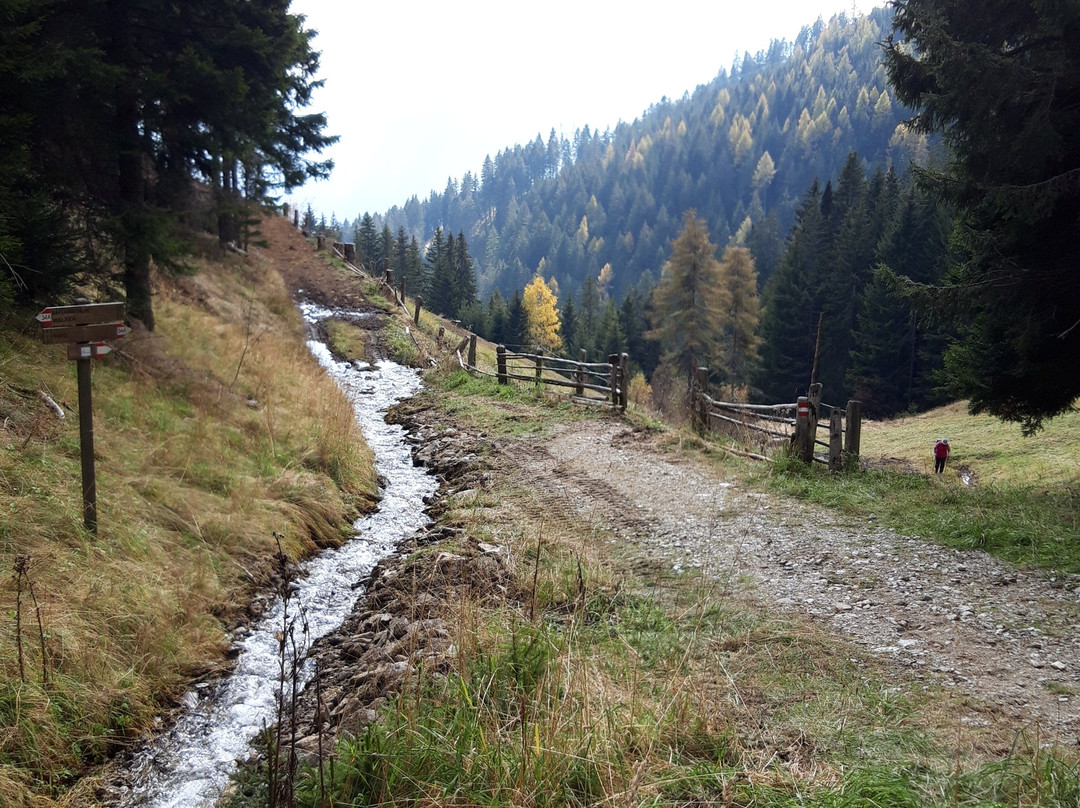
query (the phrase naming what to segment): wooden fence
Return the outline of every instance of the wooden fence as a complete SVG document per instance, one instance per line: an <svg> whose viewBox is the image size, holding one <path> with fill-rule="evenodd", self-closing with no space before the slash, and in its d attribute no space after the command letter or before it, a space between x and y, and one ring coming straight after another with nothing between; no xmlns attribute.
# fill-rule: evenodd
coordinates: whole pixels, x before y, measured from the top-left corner
<svg viewBox="0 0 1080 808"><path fill-rule="evenodd" d="M699 430L710 430L733 427L766 436L805 463L817 462L828 465L832 471L857 466L861 437L861 402L850 399L844 408L823 403L821 384L812 384L808 395L790 404L757 405L718 401L708 395L708 368L698 368L692 389L694 423ZM771 459L761 454L735 450L735 454L766 460ZM816 446L823 447L827 452L820 456L814 452ZM826 430L827 440L818 439L819 430Z"/></svg>
<svg viewBox="0 0 1080 808"><path fill-rule="evenodd" d="M586 350L581 350L577 361L541 354L514 352L501 345L496 347L496 373L489 373L476 366L476 335L470 333L456 349L460 366L472 372L497 378L499 384L508 384L513 380L572 390L571 400L583 403L610 406L625 411L627 405L629 384L628 357L626 353L609 355L607 362L586 362ZM468 344L468 359L461 357Z"/></svg>

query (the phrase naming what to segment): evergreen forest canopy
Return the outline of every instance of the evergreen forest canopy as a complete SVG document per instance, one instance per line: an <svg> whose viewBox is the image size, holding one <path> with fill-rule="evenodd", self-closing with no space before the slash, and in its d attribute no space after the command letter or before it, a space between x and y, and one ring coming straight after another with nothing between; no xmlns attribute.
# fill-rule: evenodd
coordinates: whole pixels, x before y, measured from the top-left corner
<svg viewBox="0 0 1080 808"><path fill-rule="evenodd" d="M289 0L187 0L178 4L153 0L113 0L91 4L60 0L0 0L4 23L0 30L0 256L0 307L20 298L56 302L76 283L94 285L110 297L123 288L129 314L153 329L151 265L183 271L184 233L194 227L215 229L223 243L244 238L243 200L265 202L274 188L291 188L327 173L331 164L307 158L330 143L322 114L301 114L317 85L318 57L301 17L288 13Z"/></svg>
<svg viewBox="0 0 1080 808"><path fill-rule="evenodd" d="M620 297L648 272L656 282L687 210L695 209L720 244L753 228L760 275L765 281L778 261L780 245L797 203L814 179L836 176L850 152L857 151L868 164L925 162L928 140L900 123L909 112L893 102L879 45L889 33L890 13L883 9L853 20L842 16L804 28L793 44L776 40L768 50L750 56L678 101L663 99L638 119L602 133L585 127L568 139L553 132L485 159L479 176L468 173L425 200L413 199L371 219L377 230L400 228L425 244L437 230L464 234L472 246L481 294L497 289L505 298L524 287L537 271L554 280L562 294L581 291L587 277L598 278L607 265L609 269L608 293ZM351 241L364 218L329 223Z"/></svg>
<svg viewBox="0 0 1080 808"><path fill-rule="evenodd" d="M480 176L448 181L446 190L375 217L367 213L352 226L363 255L377 266L396 226L400 241L426 242L434 231L468 233L486 306L467 299L453 312L491 338L510 343L529 339L519 291L531 276L561 295L559 344L572 355L579 347L603 354L623 349L660 388L688 371L671 363L709 362L714 382L762 399L790 400L819 377L833 402L857 395L874 415L887 415L959 397L1032 433L1048 418L1071 407L1080 391L1080 378L1067 372L1080 360L1080 290L1074 279L1080 251L1080 7L1073 3L1001 0L976 7L961 0L894 0L889 8L852 20L842 16L803 30L794 43L777 42L676 102L664 99L639 120L599 134L584 127L570 141L554 133L486 159ZM724 312L733 287L707 307L709 315L678 308L672 282L695 284L699 257L715 284L733 283L745 256L731 250L747 248L762 296ZM670 329L665 317L697 325L716 320L687 353L688 329ZM426 269L412 268L421 286Z"/></svg>

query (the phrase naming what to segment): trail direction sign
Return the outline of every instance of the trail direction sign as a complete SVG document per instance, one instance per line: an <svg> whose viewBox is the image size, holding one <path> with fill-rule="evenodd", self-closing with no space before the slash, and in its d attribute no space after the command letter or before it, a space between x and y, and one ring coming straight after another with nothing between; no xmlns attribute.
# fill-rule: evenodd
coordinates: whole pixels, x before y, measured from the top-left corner
<svg viewBox="0 0 1080 808"><path fill-rule="evenodd" d="M43 344L67 344L67 358L77 361L77 367L84 523L88 531L97 534L97 515L91 382L91 360L108 354L113 349L103 341L124 337L131 330L122 321L125 315L125 303L115 302L93 304L82 300L75 305L46 307L35 318L40 324Z"/></svg>
<svg viewBox="0 0 1080 808"><path fill-rule="evenodd" d="M68 344L67 349L67 355L69 360L78 360L99 358L111 352L112 347L102 341L97 343L73 344Z"/></svg>
<svg viewBox="0 0 1080 808"><path fill-rule="evenodd" d="M122 320L125 315L125 305L122 301L105 303L64 306L53 306L45 308L35 317L44 329L62 326L84 325L110 323Z"/></svg>
<svg viewBox="0 0 1080 808"><path fill-rule="evenodd" d="M42 327L42 339L44 344L79 343L99 342L105 340L121 338L130 332L130 328L120 321L94 324Z"/></svg>

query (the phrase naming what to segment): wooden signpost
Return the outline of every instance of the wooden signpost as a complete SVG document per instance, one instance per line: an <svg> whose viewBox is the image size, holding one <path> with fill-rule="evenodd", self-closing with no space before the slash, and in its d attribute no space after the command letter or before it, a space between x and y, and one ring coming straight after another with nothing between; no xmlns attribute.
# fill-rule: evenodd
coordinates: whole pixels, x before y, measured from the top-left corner
<svg viewBox="0 0 1080 808"><path fill-rule="evenodd" d="M43 344L67 344L67 357L77 363L78 391L84 525L93 534L97 534L96 486L94 462L94 446L90 362L107 354L113 349L104 340L121 338L131 331L123 322L126 304L120 302L94 304L80 303L76 305L48 307L35 316L40 325Z"/></svg>

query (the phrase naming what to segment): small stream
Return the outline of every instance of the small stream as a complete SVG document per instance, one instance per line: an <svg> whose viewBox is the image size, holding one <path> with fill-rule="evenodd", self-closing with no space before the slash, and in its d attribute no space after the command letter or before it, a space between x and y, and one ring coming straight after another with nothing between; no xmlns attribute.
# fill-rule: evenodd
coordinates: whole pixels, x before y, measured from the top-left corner
<svg viewBox="0 0 1080 808"><path fill-rule="evenodd" d="M420 390L418 372L386 360L374 366L336 361L322 342L307 342L315 357L351 400L357 420L374 455L376 468L384 485L378 510L354 523L356 537L341 548L325 552L303 564L301 578L295 582L290 615L303 608L309 629L305 636L298 628L294 635L304 657L313 641L337 628L349 614L363 590L354 588L399 542L427 523L423 499L434 492L438 483L422 469L414 467L403 428L385 423L385 410ZM278 599L238 644L239 653L234 671L218 682L200 685L185 696L183 713L174 725L135 756L115 804L123 808L210 808L222 793L238 759L246 758L257 733L276 720L275 693L279 674L278 633L282 626L283 603ZM306 321L312 324L336 313L311 304L300 305ZM313 673L311 664L303 665L300 679L306 683ZM360 313L344 312L351 317L363 317Z"/></svg>

